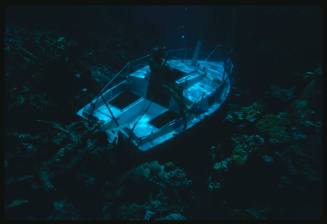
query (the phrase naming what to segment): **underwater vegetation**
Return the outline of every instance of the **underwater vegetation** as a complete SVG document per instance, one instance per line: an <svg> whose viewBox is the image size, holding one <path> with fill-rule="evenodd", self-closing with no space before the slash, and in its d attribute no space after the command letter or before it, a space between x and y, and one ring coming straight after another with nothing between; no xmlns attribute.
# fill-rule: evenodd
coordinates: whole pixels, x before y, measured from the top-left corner
<svg viewBox="0 0 327 224"><path fill-rule="evenodd" d="M128 157L124 147L107 143L106 134L99 129L100 124L79 119L75 115L76 110L91 100L110 79L119 68L154 41L156 29L150 24L145 24L143 30L131 29L111 17L104 22L110 33L90 31L80 40L73 35L53 29L6 25L4 47L6 94L6 125L4 159L5 177L4 183L5 191L4 209L7 219L52 220L147 220L248 219L252 220L316 218L320 216L321 191L322 105L322 68L319 60L303 65L297 65L285 70L272 63L281 74L264 82L264 74L269 74L271 67L260 70L260 89L255 83L249 84L250 72L236 70L233 89L225 106L222 119L213 121L209 129L204 129L197 144L185 150L186 155L179 155L179 148L170 151L165 157L135 160ZM263 38L258 51L265 55L275 47L269 38ZM287 11L266 9L266 13L276 18L287 14ZM245 46L242 51L253 52ZM281 48L280 55L289 50ZM252 88L261 94L252 94ZM253 61L262 55L255 55ZM245 31L244 38L248 37Z"/></svg>
<svg viewBox="0 0 327 224"><path fill-rule="evenodd" d="M104 211L104 216L108 218L119 219L134 219L138 220L143 219L147 220L154 219L156 220L163 219L167 216L175 217L176 220L183 219L184 215L183 214L192 201L192 181L188 179L184 171L171 162L161 164L157 161L144 163L125 173L118 181L114 188L110 188L110 183L104 192L106 199L112 203L107 203L106 209Z"/></svg>
<svg viewBox="0 0 327 224"><path fill-rule="evenodd" d="M314 88L312 80L308 80L306 76L307 72L303 72L300 79L305 81L304 85L300 85L296 88L293 87L288 89L291 93L285 94L293 97L277 97L284 104L279 104L279 112L271 113L268 109L270 105L264 103L267 96L257 99L257 101L248 106L241 106L230 103L228 112L223 122L230 129L233 134L230 139L232 143L226 144L227 150L224 149L224 145L220 145L218 150L211 151L211 158L214 158L211 173L208 179L208 190L212 192L218 192L219 197L224 197L228 188L232 185L237 184L235 176L242 175L247 175L241 178L241 184L247 177L251 183L252 178L248 176L255 173L247 174L247 169L258 169L262 168L265 173L263 178L265 181L268 175L270 177L269 184L274 184L277 188L280 194L284 195L287 188L297 184L292 189L303 193L312 188L320 189L320 181L317 176L321 175L319 170L321 167L320 163L319 150L312 155L309 151L321 147L321 124L321 114L315 109L317 101L313 101L314 97L319 98L317 94L321 91L315 82ZM248 219L267 219L272 212L272 201L268 207L262 204L257 208L236 208L231 214ZM270 91L270 96L276 98L276 92L280 92L280 87L274 86ZM256 188L254 179L252 184L250 184L250 194ZM294 201L302 201L293 198L296 193L292 192L291 196L284 196ZM311 193L317 200L319 200L319 196ZM276 179L276 183L272 183L270 179ZM320 71L320 68L314 68L315 71ZM243 167L244 171L240 170L239 166ZM262 188L256 190L261 193ZM313 142L313 138L318 142ZM306 200L313 201L312 198ZM217 206L223 206L218 203ZM318 78L319 74L314 77ZM273 190L271 193L276 194ZM272 111L276 111L275 107ZM311 184L303 184L306 182ZM265 204L268 202L260 202Z"/></svg>
<svg viewBox="0 0 327 224"><path fill-rule="evenodd" d="M256 125L256 127L260 133L262 133L266 135L268 137L266 137L270 143L275 144L286 142L289 140L289 131L287 130L288 122L288 118L287 113L282 112L276 115L272 114L268 114L264 116L260 119Z"/></svg>
<svg viewBox="0 0 327 224"><path fill-rule="evenodd" d="M243 106L239 108L232 112L228 113L225 119L230 122L234 123L242 121L247 121L245 122L251 123L255 122L262 113L263 109L263 104L259 102L256 102L248 106Z"/></svg>

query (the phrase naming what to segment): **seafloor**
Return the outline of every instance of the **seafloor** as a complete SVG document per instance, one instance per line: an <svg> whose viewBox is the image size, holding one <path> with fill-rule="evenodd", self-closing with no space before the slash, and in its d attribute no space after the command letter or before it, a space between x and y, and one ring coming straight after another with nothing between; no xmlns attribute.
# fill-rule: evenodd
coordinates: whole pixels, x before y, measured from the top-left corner
<svg viewBox="0 0 327 224"><path fill-rule="evenodd" d="M219 115L193 137L191 146L188 138L166 152L146 158L133 159L122 146L111 145L106 142L106 137L96 124L82 120L75 115L76 111L86 104L128 60L139 56L158 43L163 34L152 20L139 25L125 12L81 10L77 12L69 9L60 12L53 9L31 16L27 9L8 9L6 16L4 51L4 65L6 100L4 165L5 169L5 214L8 219L72 220L103 219L193 220L200 219L318 219L321 213L322 121L321 17L319 9L283 7L247 7L238 11L237 25L232 44L235 69L232 78L233 83L230 95ZM212 44L215 38L224 45L224 38L218 35L222 30L213 29L216 18L219 24L219 15L212 14L207 34Z"/></svg>

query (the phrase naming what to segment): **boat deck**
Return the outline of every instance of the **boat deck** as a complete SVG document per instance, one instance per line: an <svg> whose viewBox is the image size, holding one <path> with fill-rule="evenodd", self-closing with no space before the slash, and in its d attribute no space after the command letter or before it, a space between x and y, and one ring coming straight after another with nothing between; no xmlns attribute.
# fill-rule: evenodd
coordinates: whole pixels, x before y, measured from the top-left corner
<svg viewBox="0 0 327 224"><path fill-rule="evenodd" d="M198 61L196 66L191 65L191 60L169 60L168 63L171 67L180 70L186 75L176 80L176 84L184 87L183 95L188 105L196 105L202 109L201 114L191 114L182 119L179 115L176 109L177 104L171 103L169 109L145 98L147 86L147 77L150 73L149 66L145 66L130 74L128 84L121 92L105 103L100 104L93 112L93 116L100 120L104 123L103 129L108 133L108 139L112 142L115 137L114 132L120 131L126 136L133 136L134 144L142 151L146 151L161 143L190 128L212 113L217 110L227 97L230 88L229 79L226 86L224 74L224 67L222 62L216 62ZM219 89L218 97L213 97ZM83 107L78 113L82 116ZM213 99L209 100L210 96Z"/></svg>

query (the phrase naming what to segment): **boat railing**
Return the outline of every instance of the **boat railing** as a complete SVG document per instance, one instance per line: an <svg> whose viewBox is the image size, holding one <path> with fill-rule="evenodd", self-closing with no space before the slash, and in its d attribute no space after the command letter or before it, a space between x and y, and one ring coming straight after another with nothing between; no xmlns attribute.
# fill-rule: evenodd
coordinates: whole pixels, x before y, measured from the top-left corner
<svg viewBox="0 0 327 224"><path fill-rule="evenodd" d="M119 70L103 88L99 92L95 97L95 101L92 101L90 109L88 112L88 114L92 115L94 111L103 97L103 94L112 88L113 85L117 83L117 79L121 80L122 77L126 77L134 71L146 66L149 62L150 56L148 53L147 55L131 60L124 65L121 70ZM177 59L184 60L188 60L192 58L194 50L194 48L180 48L178 49L173 49L167 50L167 54L166 56L167 60L172 60ZM221 47L218 45L210 52L204 51L200 51L198 58L200 60L217 59L221 60L224 56L218 49ZM230 69L230 63L224 63L224 67L226 66ZM227 59L223 61L231 61ZM223 76L225 77L229 71ZM116 119L113 117L111 118L114 120Z"/></svg>
<svg viewBox="0 0 327 224"><path fill-rule="evenodd" d="M113 85L117 83L117 80L122 77L127 77L130 73L147 65L150 55L146 55L141 57L134 59L131 60L124 65L121 70L120 70L116 73L115 74L99 92L95 97L95 101L92 102L90 114L92 115L94 111L97 107L99 103L101 98L102 98L104 93L111 89Z"/></svg>
<svg viewBox="0 0 327 224"><path fill-rule="evenodd" d="M124 65L121 70L120 70L116 73L115 74L99 92L95 97L96 101L92 102L91 115L98 105L100 100L104 93L112 87L120 77L125 77L130 74L130 73L147 65L148 65L149 59L150 59L150 55L148 53L147 55L134 59L131 60ZM186 58L190 57L192 49L188 48L179 48L181 49L177 49L167 50L167 58L168 60L178 58Z"/></svg>
<svg viewBox="0 0 327 224"><path fill-rule="evenodd" d="M131 73L131 72L141 68L147 65L149 61L150 57L149 53L147 55L134 59L131 60L124 65L121 70L116 73L113 77L99 92L96 96L96 97L100 97L105 91L109 89L114 82L118 77L125 77ZM194 48L181 48L177 49L173 49L167 50L167 60L178 59L191 59L193 54ZM210 58L220 59L223 57L218 49L222 47L218 45L214 48L214 50L209 53L205 51L201 51L199 54L199 59L203 59L207 60Z"/></svg>

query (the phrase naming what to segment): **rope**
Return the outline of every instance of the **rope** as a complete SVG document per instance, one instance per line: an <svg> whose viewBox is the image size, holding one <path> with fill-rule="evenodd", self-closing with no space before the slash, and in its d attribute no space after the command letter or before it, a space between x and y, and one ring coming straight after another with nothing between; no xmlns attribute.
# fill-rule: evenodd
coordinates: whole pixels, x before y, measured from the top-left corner
<svg viewBox="0 0 327 224"><path fill-rule="evenodd" d="M118 121L117 120L114 115L109 106L106 102L103 96L101 94L101 99L102 99L105 105L111 116L112 120L113 120L117 127L119 127Z"/></svg>
<svg viewBox="0 0 327 224"><path fill-rule="evenodd" d="M220 44L216 45L216 46L210 53L206 58L205 61L206 62L216 50L217 48Z"/></svg>
<svg viewBox="0 0 327 224"><path fill-rule="evenodd" d="M96 102L92 103L93 104L92 107L93 105L92 114L97 105L99 101L99 98L112 82L127 68L133 63L135 63L135 62L143 59L150 56L149 54L146 55L139 58L134 59L126 63L124 67L117 73L116 74L100 91L96 96L95 98L97 98Z"/></svg>

